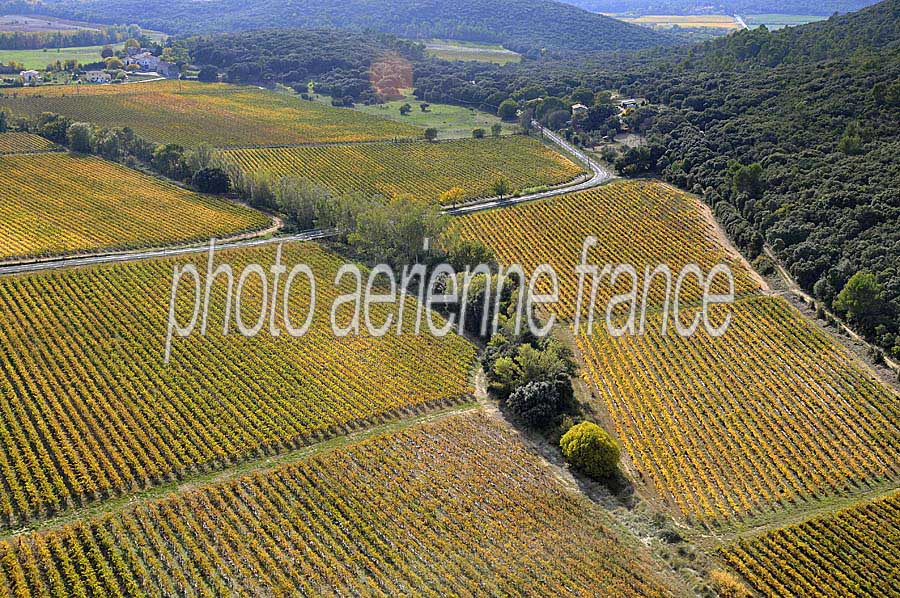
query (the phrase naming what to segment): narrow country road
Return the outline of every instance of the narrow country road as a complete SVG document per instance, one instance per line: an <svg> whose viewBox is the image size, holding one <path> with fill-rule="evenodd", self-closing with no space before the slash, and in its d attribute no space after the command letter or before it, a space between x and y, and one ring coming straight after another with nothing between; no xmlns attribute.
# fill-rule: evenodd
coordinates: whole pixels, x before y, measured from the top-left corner
<svg viewBox="0 0 900 598"><path fill-rule="evenodd" d="M578 184L566 186L538 193L503 199L488 199L469 205L448 209L444 213L455 216L533 201L584 190L598 186L614 178L613 174L598 164L585 153L551 131L542 128L540 124L535 121L532 125L566 153L574 156L589 168L592 174L591 178Z"/></svg>
<svg viewBox="0 0 900 598"><path fill-rule="evenodd" d="M0 267L0 276L74 267L162 258L194 253L203 253L208 251L209 244L185 247L151 250L143 252L132 252L81 257L65 258L49 261L9 265ZM335 231L331 229L313 229L291 235L277 236L216 244L216 250L251 247L295 241L310 241L329 237L334 235Z"/></svg>
<svg viewBox="0 0 900 598"><path fill-rule="evenodd" d="M740 28L745 30L749 30L750 28L744 20L740 15L735 14L733 17L736 21Z"/></svg>
<svg viewBox="0 0 900 598"><path fill-rule="evenodd" d="M534 122L534 127L559 147L565 153L573 156L589 168L592 176L587 180L571 185L564 186L543 192L504 199L486 199L477 203L444 210L447 215L456 216L543 199L596 187L612 179L614 175L598 164L585 153L554 133L542 128L539 123ZM80 256L64 257L36 262L0 266L0 276L11 275L66 268L170 257L180 255L207 252L208 244L194 246L142 251L128 251L90 256ZM312 229L289 235L233 241L215 245L217 249L226 249L252 247L283 242L320 240L334 236L337 232L332 229Z"/></svg>

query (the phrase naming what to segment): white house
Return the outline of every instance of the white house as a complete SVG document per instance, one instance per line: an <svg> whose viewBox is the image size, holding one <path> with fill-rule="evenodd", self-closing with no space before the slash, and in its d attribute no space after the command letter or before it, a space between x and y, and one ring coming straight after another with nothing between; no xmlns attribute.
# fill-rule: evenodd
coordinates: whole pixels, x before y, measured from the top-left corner
<svg viewBox="0 0 900 598"><path fill-rule="evenodd" d="M126 57L125 62L126 66L134 64L138 65L141 71L156 71L160 63L160 59L149 52L143 52Z"/></svg>
<svg viewBox="0 0 900 598"><path fill-rule="evenodd" d="M26 70L20 72L20 76L26 85L40 81L40 73L35 70Z"/></svg>
<svg viewBox="0 0 900 598"><path fill-rule="evenodd" d="M111 79L112 79L110 74L104 71L88 71L85 75L86 80L92 83L96 83L100 84L105 83L110 83Z"/></svg>
<svg viewBox="0 0 900 598"><path fill-rule="evenodd" d="M588 113L588 107L582 104L578 103L573 105L571 109L573 117L576 117L584 115Z"/></svg>

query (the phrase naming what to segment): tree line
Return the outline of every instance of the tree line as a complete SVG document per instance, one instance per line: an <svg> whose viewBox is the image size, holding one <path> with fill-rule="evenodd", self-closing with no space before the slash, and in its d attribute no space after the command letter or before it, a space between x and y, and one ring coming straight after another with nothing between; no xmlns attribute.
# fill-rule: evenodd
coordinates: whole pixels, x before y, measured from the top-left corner
<svg viewBox="0 0 900 598"><path fill-rule="evenodd" d="M83 29L42 32L24 32L18 31L6 32L0 31L0 50L33 50L38 49L89 46L119 43L131 38L139 38L142 30L136 25L114 25L95 29Z"/></svg>

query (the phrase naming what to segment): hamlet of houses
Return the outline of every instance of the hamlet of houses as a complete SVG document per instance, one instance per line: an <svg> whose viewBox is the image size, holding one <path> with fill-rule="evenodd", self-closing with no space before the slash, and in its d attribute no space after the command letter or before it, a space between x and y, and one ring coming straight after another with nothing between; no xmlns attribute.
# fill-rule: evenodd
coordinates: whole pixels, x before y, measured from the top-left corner
<svg viewBox="0 0 900 598"><path fill-rule="evenodd" d="M178 77L178 68L174 63L163 60L145 48L128 47L126 51L127 53L123 60L124 64L129 71L138 72L145 75L157 75L163 77ZM92 84L107 84L112 82L114 78L110 71L99 69L85 70L81 75L81 80ZM34 70L24 70L19 73L21 83L27 86L40 84L43 79L40 71Z"/></svg>
<svg viewBox="0 0 900 598"><path fill-rule="evenodd" d="M141 48L129 47L124 62L126 66L132 65L136 65L141 72L155 72L161 76L166 77L177 76L177 68L175 64L164 60L156 56L149 50L145 48Z"/></svg>

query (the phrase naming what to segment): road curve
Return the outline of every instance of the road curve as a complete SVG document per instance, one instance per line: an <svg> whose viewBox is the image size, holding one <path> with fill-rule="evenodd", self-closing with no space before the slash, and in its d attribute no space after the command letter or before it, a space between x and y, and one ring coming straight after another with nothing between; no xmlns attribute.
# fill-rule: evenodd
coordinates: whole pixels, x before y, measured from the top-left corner
<svg viewBox="0 0 900 598"><path fill-rule="evenodd" d="M473 204L445 210L446 214L456 216L529 202L593 188L612 179L614 175L597 163L584 152L551 131L542 128L536 121L532 124L554 143L589 167L592 174L591 178L580 183L537 193L504 199L486 200Z"/></svg>
<svg viewBox="0 0 900 598"><path fill-rule="evenodd" d="M533 126L565 152L575 157L589 168L592 174L591 178L582 182L538 193L503 199L489 199L473 204L445 210L446 215L456 216L528 202L593 188L612 179L613 175L593 160L585 153L554 133L543 128L535 121ZM0 276L20 274L74 267L126 262L206 252L209 248L207 244L169 249L157 249L140 252L131 251L90 256L75 257L62 257L58 259L0 266ZM312 229L289 235L234 241L215 245L217 249L245 248L284 242L314 241L332 237L337 233L334 229Z"/></svg>

